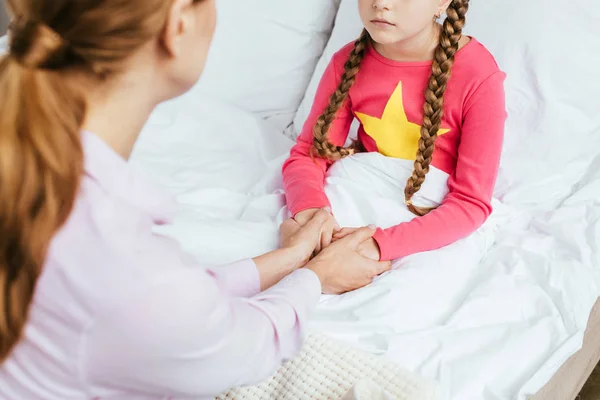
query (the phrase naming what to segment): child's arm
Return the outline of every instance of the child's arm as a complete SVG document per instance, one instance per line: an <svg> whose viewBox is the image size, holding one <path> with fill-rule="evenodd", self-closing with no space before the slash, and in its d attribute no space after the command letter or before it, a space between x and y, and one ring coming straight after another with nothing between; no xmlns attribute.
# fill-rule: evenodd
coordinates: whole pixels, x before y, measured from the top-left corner
<svg viewBox="0 0 600 400"><path fill-rule="evenodd" d="M313 208L322 208L330 205L324 191L324 183L326 171L332 163L317 156L311 158L310 151L313 141L313 129L319 116L322 114L329 102L330 97L338 87L344 69L336 65L336 55L334 55L320 82L311 111L296 144L291 150L290 157L283 165L283 183L289 209L293 215L305 210ZM333 144L340 146L344 144L347 138L353 117L350 107L350 102L348 98L338 111L335 118L330 127L328 137Z"/></svg>
<svg viewBox="0 0 600 400"><path fill-rule="evenodd" d="M448 182L449 192L440 207L432 211L427 215L385 230L378 229L374 237L380 249L382 260L390 260L416 253L436 249L450 244L471 234L483 224L492 211L491 201L498 171L503 140L506 115L503 83L505 76L502 72L497 72L485 81L480 86L466 102L456 168Z"/></svg>

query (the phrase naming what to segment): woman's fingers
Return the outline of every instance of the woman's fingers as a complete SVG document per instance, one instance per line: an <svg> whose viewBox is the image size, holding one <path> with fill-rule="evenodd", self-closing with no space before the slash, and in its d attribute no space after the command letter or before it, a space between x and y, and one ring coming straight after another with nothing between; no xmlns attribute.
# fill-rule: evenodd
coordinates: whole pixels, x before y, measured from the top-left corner
<svg viewBox="0 0 600 400"><path fill-rule="evenodd" d="M357 248L361 243L370 238L375 234L376 228L373 226L369 226L367 227L363 227L356 230L347 236L346 238L350 243L353 248Z"/></svg>
<svg viewBox="0 0 600 400"><path fill-rule="evenodd" d="M280 247L288 247L290 241L293 237L296 232L300 229L300 225L295 221L291 219L288 219L283 222L280 227Z"/></svg>
<svg viewBox="0 0 600 400"><path fill-rule="evenodd" d="M295 220L291 219L287 219L282 223L280 227L280 231L282 235L288 235L294 233L300 226Z"/></svg>
<svg viewBox="0 0 600 400"><path fill-rule="evenodd" d="M301 228L303 232L309 232L310 236L314 232L316 240L314 251L315 255L331 244L334 232L337 230L338 224L330 212L326 209L321 209L315 213L311 219Z"/></svg>
<svg viewBox="0 0 600 400"><path fill-rule="evenodd" d="M352 228L346 227L339 230L334 234L334 238L338 240L343 238L355 232L358 228Z"/></svg>
<svg viewBox="0 0 600 400"><path fill-rule="evenodd" d="M323 225L327 222L330 215L329 213L323 210L320 210L314 214L314 216L300 229L310 232L314 232L316 236L323 229Z"/></svg>
<svg viewBox="0 0 600 400"><path fill-rule="evenodd" d="M346 238L338 241L326 249L316 257L309 263L308 267L315 272L321 281L324 293L339 294L358 289L363 287L371 283L375 277L391 269L391 262L387 261L377 261L364 256L357 250L358 245L372 236L374 232L374 228L366 227L357 230Z"/></svg>
<svg viewBox="0 0 600 400"><path fill-rule="evenodd" d="M323 211L327 211L323 209L313 208L298 212L293 218L295 221L301 225L304 225L312 219L318 212Z"/></svg>
<svg viewBox="0 0 600 400"><path fill-rule="evenodd" d="M386 272L391 270L392 265L391 261L374 261L371 259L367 258L369 267L370 274L372 279Z"/></svg>
<svg viewBox="0 0 600 400"><path fill-rule="evenodd" d="M323 249L327 247L331 244L333 237L335 227L331 224L326 224L323 228L322 233L321 231L320 249Z"/></svg>
<svg viewBox="0 0 600 400"><path fill-rule="evenodd" d="M374 260L361 256L354 262L359 264L360 274L357 278L351 285L344 287L343 292L351 291L365 287L373 282L374 278L391 269L391 261L386 261L382 262Z"/></svg>
<svg viewBox="0 0 600 400"><path fill-rule="evenodd" d="M328 220L328 223L324 224L322 228L320 233L320 237L316 247L315 251L317 254L330 245L332 241L333 231L331 225Z"/></svg>

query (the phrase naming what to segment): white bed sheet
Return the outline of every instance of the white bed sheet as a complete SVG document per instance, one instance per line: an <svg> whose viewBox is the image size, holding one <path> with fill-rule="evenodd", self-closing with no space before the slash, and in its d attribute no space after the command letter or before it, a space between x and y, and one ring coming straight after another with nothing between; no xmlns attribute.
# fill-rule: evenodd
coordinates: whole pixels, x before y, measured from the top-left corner
<svg viewBox="0 0 600 400"><path fill-rule="evenodd" d="M480 264L469 266L454 259L446 265L410 265L380 280L373 286L340 298L324 297L311 327L391 360L402 366L440 382L446 399L522 399L537 392L568 357L580 348L589 313L599 293L600 241L600 158L598 154L570 196L555 209L543 213L509 209L501 225L493 229L495 242ZM197 97L187 96L160 107L147 125L131 161L178 198L181 208L175 223L160 230L178 239L184 248L208 266L259 254L277 247L277 214L284 204L279 171L291 142L256 118L233 107Z"/></svg>

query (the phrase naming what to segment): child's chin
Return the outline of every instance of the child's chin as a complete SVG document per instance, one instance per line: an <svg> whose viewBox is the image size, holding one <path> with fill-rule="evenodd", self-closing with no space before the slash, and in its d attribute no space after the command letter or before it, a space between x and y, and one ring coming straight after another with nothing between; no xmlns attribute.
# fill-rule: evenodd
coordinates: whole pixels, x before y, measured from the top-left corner
<svg viewBox="0 0 600 400"><path fill-rule="evenodd" d="M385 45L394 44L402 41L404 38L396 33L374 29L370 29L369 33L372 39L377 43L381 45Z"/></svg>

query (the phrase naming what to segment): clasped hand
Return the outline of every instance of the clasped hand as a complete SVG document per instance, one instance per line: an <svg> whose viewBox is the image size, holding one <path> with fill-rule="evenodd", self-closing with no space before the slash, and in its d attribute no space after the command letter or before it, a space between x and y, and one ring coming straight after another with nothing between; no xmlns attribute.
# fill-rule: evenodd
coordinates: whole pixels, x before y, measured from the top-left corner
<svg viewBox="0 0 600 400"><path fill-rule="evenodd" d="M388 261L380 262L379 249L372 237L376 230L371 227L341 229L329 211L318 209L298 214L294 219L286 220L281 226L281 248L293 249L297 257L298 265L312 270L320 279L323 293L334 294L340 294L366 286L377 276L390 269L392 264Z"/></svg>

